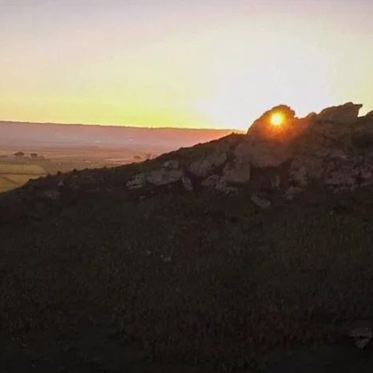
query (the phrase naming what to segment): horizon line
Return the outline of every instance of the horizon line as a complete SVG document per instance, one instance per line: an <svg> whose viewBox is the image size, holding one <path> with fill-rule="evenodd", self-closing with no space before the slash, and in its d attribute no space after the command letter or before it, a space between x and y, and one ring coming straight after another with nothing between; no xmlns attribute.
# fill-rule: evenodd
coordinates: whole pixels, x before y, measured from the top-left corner
<svg viewBox="0 0 373 373"><path fill-rule="evenodd" d="M41 122L37 121L35 122L31 121L27 121L9 120L0 119L0 123L19 124L29 124L48 125L71 126L87 126L94 127L125 128L137 129L160 130L187 130L210 131L219 131L223 132L226 131L230 131L235 133L246 132L237 128L222 128L190 127L174 127L170 126L158 127L149 125L139 126L131 124L117 124L109 123L111 124L89 123L83 123L61 122Z"/></svg>

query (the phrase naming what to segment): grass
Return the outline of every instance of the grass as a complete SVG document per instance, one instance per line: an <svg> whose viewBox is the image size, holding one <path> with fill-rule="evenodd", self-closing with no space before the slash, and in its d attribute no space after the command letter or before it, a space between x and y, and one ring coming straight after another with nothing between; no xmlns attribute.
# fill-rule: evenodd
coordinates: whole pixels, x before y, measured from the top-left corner
<svg viewBox="0 0 373 373"><path fill-rule="evenodd" d="M66 191L58 202L46 202L34 192L20 191L0 199L0 209L13 198L22 201L23 210L16 224L0 224L1 255L0 272L0 326L17 334L52 328L71 327L83 320L110 320L117 330L140 341L150 356L162 359L236 364L249 363L256 355L277 347L307 345L331 341L337 338L341 325L348 320L373 318L373 291L371 287L373 258L373 231L370 223L373 219L373 196L370 190L354 194L334 195L314 191L291 203L279 201L270 211L262 211L251 203L249 190L233 196L201 191L186 194L178 185L163 189L128 192L122 187L130 175L151 166L146 162L141 165L94 172L94 182L106 186L98 191ZM80 180L89 177L91 170L78 173Z"/></svg>
<svg viewBox="0 0 373 373"><path fill-rule="evenodd" d="M46 175L46 172L41 166L29 164L3 163L0 163L0 193L8 191L14 189L23 185L27 183L31 179L37 178Z"/></svg>

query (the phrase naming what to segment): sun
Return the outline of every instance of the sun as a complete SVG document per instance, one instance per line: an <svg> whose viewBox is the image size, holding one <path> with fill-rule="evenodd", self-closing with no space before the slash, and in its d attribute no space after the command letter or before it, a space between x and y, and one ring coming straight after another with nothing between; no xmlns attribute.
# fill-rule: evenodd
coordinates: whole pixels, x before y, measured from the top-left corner
<svg viewBox="0 0 373 373"><path fill-rule="evenodd" d="M279 112L275 112L271 114L270 119L270 124L277 127L277 126L281 126L284 123L285 119L285 115L283 113Z"/></svg>

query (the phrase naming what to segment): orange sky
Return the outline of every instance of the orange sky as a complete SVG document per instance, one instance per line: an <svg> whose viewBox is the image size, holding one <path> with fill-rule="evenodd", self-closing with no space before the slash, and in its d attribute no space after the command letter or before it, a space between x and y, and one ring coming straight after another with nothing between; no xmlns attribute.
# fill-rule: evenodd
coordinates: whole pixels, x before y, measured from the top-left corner
<svg viewBox="0 0 373 373"><path fill-rule="evenodd" d="M332 105L351 100L365 104L365 110L373 110L373 2L362 0L204 0L72 0L56 1L34 0L0 0L0 119L51 122L117 124L144 126L204 127L244 129L267 108L282 103L291 105L300 115Z"/></svg>

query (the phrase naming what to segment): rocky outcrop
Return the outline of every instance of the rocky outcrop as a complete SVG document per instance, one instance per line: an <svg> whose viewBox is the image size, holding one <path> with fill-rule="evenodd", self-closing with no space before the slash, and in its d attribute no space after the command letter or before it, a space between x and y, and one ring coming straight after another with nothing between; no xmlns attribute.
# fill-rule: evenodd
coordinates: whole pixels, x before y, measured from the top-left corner
<svg viewBox="0 0 373 373"><path fill-rule="evenodd" d="M127 188L132 189L142 188L147 185L159 186L178 183L187 191L191 192L201 188L208 188L227 193L235 192L241 188L248 188L253 192L251 201L260 208L267 208L272 204L269 200L261 198L262 192L282 193L284 197L290 199L316 183L335 192L348 189L353 190L359 187L373 185L373 114L371 113L364 117L357 117L361 106L349 102L343 105L325 109L318 114L312 113L303 118L297 118L294 111L289 106L281 105L273 108L265 113L250 126L247 135L232 135L217 141L183 151L171 154L163 163L160 168L136 175L127 182ZM280 125L273 125L271 117L280 112L284 122ZM187 152L187 158L182 156Z"/></svg>
<svg viewBox="0 0 373 373"><path fill-rule="evenodd" d="M150 184L157 186L165 185L177 182L178 181L182 178L183 174L184 173L180 170L174 169L169 170L165 169L159 169L161 170L156 170L149 172L146 176L146 181Z"/></svg>
<svg viewBox="0 0 373 373"><path fill-rule="evenodd" d="M288 160L290 155L290 150L286 145L282 144L275 144L270 141L262 141L249 138L244 140L244 141L235 148L234 154L239 163L244 164L249 164L253 167L261 168L270 167L276 167Z"/></svg>
<svg viewBox="0 0 373 373"><path fill-rule="evenodd" d="M143 188L146 184L146 175L144 174L138 174L134 176L126 183L126 187L131 190L134 189L138 189Z"/></svg>
<svg viewBox="0 0 373 373"><path fill-rule="evenodd" d="M214 172L214 171L225 163L227 159L227 155L225 151L215 151L203 158L195 160L189 167L189 172L194 175L203 178Z"/></svg>
<svg viewBox="0 0 373 373"><path fill-rule="evenodd" d="M175 183L182 179L184 173L180 170L176 170L158 169L160 170L149 171L151 172L141 174L137 174L126 183L126 187L129 189L136 189L143 188L146 184L150 184L156 186L161 186L170 184Z"/></svg>
<svg viewBox="0 0 373 373"><path fill-rule="evenodd" d="M180 165L178 160L174 160L170 159L172 160L168 160L163 163L162 168L165 169L172 170L178 170Z"/></svg>
<svg viewBox="0 0 373 373"><path fill-rule="evenodd" d="M284 127L273 127L271 123L271 118L274 113L280 113L283 117L286 127L292 127L296 118L295 113L289 106L284 105L280 105L274 107L266 112L260 117L256 120L253 123L249 128L246 134L252 137L250 138L260 139L264 139L278 137L276 136L283 132Z"/></svg>
<svg viewBox="0 0 373 373"><path fill-rule="evenodd" d="M223 170L222 178L226 183L231 184L231 183L235 184L246 183L250 181L251 173L251 163L244 160L238 157L232 162L228 162L225 166Z"/></svg>
<svg viewBox="0 0 373 373"><path fill-rule="evenodd" d="M190 178L184 175L181 180L184 188L186 191L191 192L194 190L193 184Z"/></svg>
<svg viewBox="0 0 373 373"><path fill-rule="evenodd" d="M346 124L354 123L357 121L359 112L362 106L361 104L354 104L350 102L340 106L335 106L327 108L320 112L317 116L317 120L335 123Z"/></svg>
<svg viewBox="0 0 373 373"><path fill-rule="evenodd" d="M257 206L263 209L269 208L271 206L271 202L270 201L255 194L251 196L251 201Z"/></svg>
<svg viewBox="0 0 373 373"><path fill-rule="evenodd" d="M160 186L175 183L182 179L184 175L183 171L179 167L179 162L176 160L169 160L164 162L161 168L142 173L136 174L125 184L128 189L139 189L144 187L148 184L155 186Z"/></svg>

